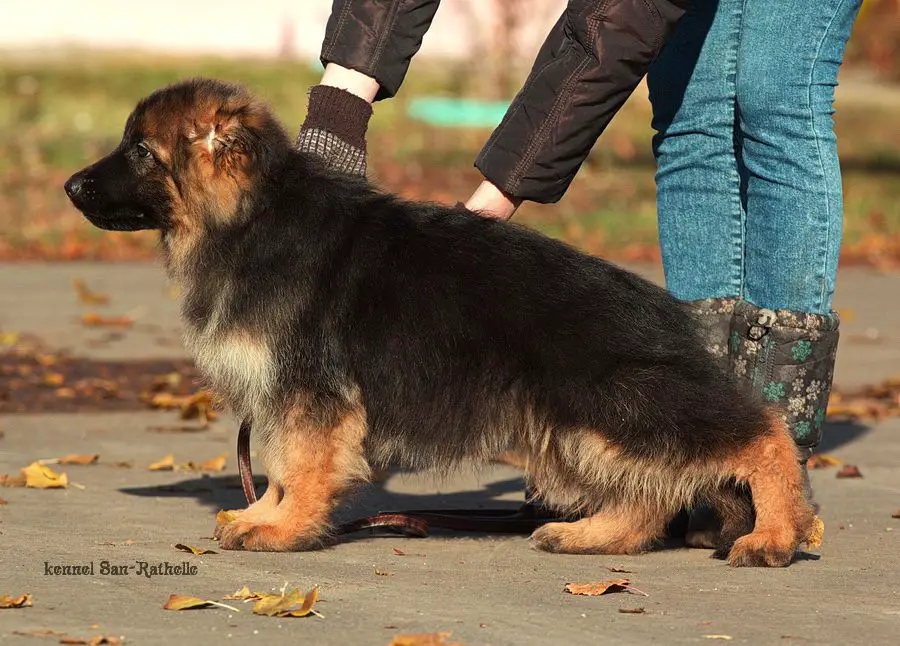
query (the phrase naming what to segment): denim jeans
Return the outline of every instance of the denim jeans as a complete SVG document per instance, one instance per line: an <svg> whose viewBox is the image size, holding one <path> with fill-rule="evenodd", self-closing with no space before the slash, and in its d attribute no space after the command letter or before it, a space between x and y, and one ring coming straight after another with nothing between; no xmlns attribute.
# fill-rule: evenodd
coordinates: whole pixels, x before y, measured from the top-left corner
<svg viewBox="0 0 900 646"><path fill-rule="evenodd" d="M838 70L861 0L695 0L647 76L653 115L660 245L668 289L678 298L690 300L718 297L739 297L766 308L828 314L831 308L841 238L842 216L842 186L832 115Z"/></svg>

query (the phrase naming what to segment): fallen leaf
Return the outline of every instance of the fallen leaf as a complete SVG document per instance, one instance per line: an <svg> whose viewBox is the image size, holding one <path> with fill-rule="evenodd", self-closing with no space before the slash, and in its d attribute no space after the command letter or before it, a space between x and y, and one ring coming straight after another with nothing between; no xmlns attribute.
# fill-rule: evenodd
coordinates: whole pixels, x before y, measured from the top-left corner
<svg viewBox="0 0 900 646"><path fill-rule="evenodd" d="M0 609L5 609L29 607L33 606L33 598L31 594L26 593L18 597L11 597L7 595L0 596Z"/></svg>
<svg viewBox="0 0 900 646"><path fill-rule="evenodd" d="M248 586L245 585L237 591L224 597L224 599L247 600L260 600L264 595L264 593L251 592Z"/></svg>
<svg viewBox="0 0 900 646"><path fill-rule="evenodd" d="M14 345L18 342L19 338L19 334L11 332L0 332L0 346L10 346Z"/></svg>
<svg viewBox="0 0 900 646"><path fill-rule="evenodd" d="M41 382L45 385L56 386L61 386L65 379L63 374L54 372L50 372L45 374L41 378Z"/></svg>
<svg viewBox="0 0 900 646"><path fill-rule="evenodd" d="M196 555L217 554L217 552L209 549L201 548L184 544L179 543L174 545L175 548L185 552L188 552Z"/></svg>
<svg viewBox="0 0 900 646"><path fill-rule="evenodd" d="M625 569L622 567L617 567L613 566L615 567L609 567L607 568L609 572L616 573L632 573L632 571Z"/></svg>
<svg viewBox="0 0 900 646"><path fill-rule="evenodd" d="M233 521L237 518L241 511L242 510L220 510L216 516L216 521L217 525L225 525Z"/></svg>
<svg viewBox="0 0 900 646"><path fill-rule="evenodd" d="M395 555L400 556L407 556L426 557L426 554L422 553L407 553L397 548L392 548Z"/></svg>
<svg viewBox="0 0 900 646"><path fill-rule="evenodd" d="M38 461L43 465L55 464L70 465L84 465L95 464L99 459L99 454L72 454L59 458L47 459Z"/></svg>
<svg viewBox="0 0 900 646"><path fill-rule="evenodd" d="M22 631L14 630L12 634L23 636L45 637L56 636L65 636L65 633L47 629L38 629L36 630L26 631Z"/></svg>
<svg viewBox="0 0 900 646"><path fill-rule="evenodd" d="M77 392L73 388L65 387L63 388L58 388L55 392L56 396L62 399L73 399L77 397Z"/></svg>
<svg viewBox="0 0 900 646"><path fill-rule="evenodd" d="M94 305L106 305L109 301L109 297L105 294L90 291L83 279L75 278L73 280L73 284L79 299L83 304Z"/></svg>
<svg viewBox="0 0 900 646"><path fill-rule="evenodd" d="M90 312L83 315L81 319L81 323L86 326L95 327L115 327L126 328L131 327L134 323L134 319L128 316L104 316L94 312Z"/></svg>
<svg viewBox="0 0 900 646"><path fill-rule="evenodd" d="M617 612L624 614L645 614L646 612L645 607L636 607L634 608L619 608Z"/></svg>
<svg viewBox="0 0 900 646"><path fill-rule="evenodd" d="M378 576L393 576L394 574L393 572L385 571L375 568L375 574Z"/></svg>
<svg viewBox="0 0 900 646"><path fill-rule="evenodd" d="M181 611L179 610L201 609L213 606L225 608L239 613L239 609L233 607L213 600L204 600L199 598L172 594L169 599L163 607L163 609Z"/></svg>
<svg viewBox="0 0 900 646"><path fill-rule="evenodd" d="M439 633L415 634L398 635L394 636L392 641L389 646L463 646L458 643L452 643L447 641L451 636L453 632L448 631Z"/></svg>
<svg viewBox="0 0 900 646"><path fill-rule="evenodd" d="M0 486L5 487L26 487L26 479L24 475L14 476L4 474L0 476Z"/></svg>
<svg viewBox="0 0 900 646"><path fill-rule="evenodd" d="M650 596L645 593L629 586L631 579L616 579L606 581L585 583L581 584L577 583L567 583L564 588L564 591L574 595L595 596L619 592L627 590L636 592L645 596Z"/></svg>
<svg viewBox="0 0 900 646"><path fill-rule="evenodd" d="M825 526L820 517L815 516L813 522L813 527L806 539L807 546L812 549L816 549L821 546L825 531Z"/></svg>
<svg viewBox="0 0 900 646"><path fill-rule="evenodd" d="M844 463L842 461L827 454L813 454L807 461L807 468L812 470L826 468L836 466L840 466Z"/></svg>
<svg viewBox="0 0 900 646"><path fill-rule="evenodd" d="M842 467L836 474L836 478L862 478L863 476L861 472L857 466L847 464Z"/></svg>
<svg viewBox="0 0 900 646"><path fill-rule="evenodd" d="M892 518L899 519L900 519L900 509L898 509L892 513Z"/></svg>
<svg viewBox="0 0 900 646"><path fill-rule="evenodd" d="M729 635L719 634L713 634L711 635L704 635L704 637L708 639L725 640L733 640L733 637Z"/></svg>
<svg viewBox="0 0 900 646"><path fill-rule="evenodd" d="M169 454L160 460L149 465L148 469L152 471L172 471L175 467L173 454Z"/></svg>
<svg viewBox="0 0 900 646"><path fill-rule="evenodd" d="M116 637L99 635L91 638L81 638L64 635L59 641L60 644L77 645L98 646L107 645L116 646L122 643L120 639Z"/></svg>
<svg viewBox="0 0 900 646"><path fill-rule="evenodd" d="M118 461L113 463L112 462L112 466L119 468L133 468L134 464L130 461Z"/></svg>
<svg viewBox="0 0 900 646"><path fill-rule="evenodd" d="M9 504L8 503L8 501L6 499L0 498L0 506Z"/></svg>
<svg viewBox="0 0 900 646"><path fill-rule="evenodd" d="M27 487L43 489L54 488L65 488L69 485L66 473L58 474L48 467L37 462L33 463L22 469L22 473L25 477Z"/></svg>
<svg viewBox="0 0 900 646"><path fill-rule="evenodd" d="M161 433L186 433L208 431L209 429L209 425L205 423L197 425L173 425L151 426L146 429L150 432Z"/></svg>
<svg viewBox="0 0 900 646"><path fill-rule="evenodd" d="M312 614L318 614L312 609L318 598L318 586L314 587L304 595L299 589L281 595L269 594L263 595L253 606L253 613L258 615L282 617L302 617ZM296 607L299 603L300 607Z"/></svg>
<svg viewBox="0 0 900 646"><path fill-rule="evenodd" d="M187 471L208 472L219 472L225 469L227 459L227 455L224 454L217 457L195 465L193 462L189 462L182 467Z"/></svg>

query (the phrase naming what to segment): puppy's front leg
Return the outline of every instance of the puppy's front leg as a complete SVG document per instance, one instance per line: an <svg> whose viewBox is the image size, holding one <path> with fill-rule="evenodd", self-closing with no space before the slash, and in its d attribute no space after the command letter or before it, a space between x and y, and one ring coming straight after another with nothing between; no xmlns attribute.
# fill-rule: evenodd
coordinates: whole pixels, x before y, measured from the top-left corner
<svg viewBox="0 0 900 646"><path fill-rule="evenodd" d="M365 415L360 407L336 415L332 424L316 423L307 412L289 415L290 421L270 436L262 454L269 478L269 491L274 493L265 506L252 506L221 530L220 544L223 549L242 549L254 551L290 551L312 549L323 545L327 536L329 515L341 494L356 481L368 479L369 468L363 456L362 445L366 430Z"/></svg>

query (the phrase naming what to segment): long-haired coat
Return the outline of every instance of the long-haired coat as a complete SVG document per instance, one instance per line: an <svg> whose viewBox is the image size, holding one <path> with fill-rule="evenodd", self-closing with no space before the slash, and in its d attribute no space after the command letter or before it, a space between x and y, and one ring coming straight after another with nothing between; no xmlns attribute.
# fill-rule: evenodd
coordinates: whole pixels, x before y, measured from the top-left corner
<svg viewBox="0 0 900 646"><path fill-rule="evenodd" d="M140 102L127 123L122 141L113 153L73 176L65 187L75 205L98 227L117 230L160 229L168 274L182 286L186 343L202 370L238 416L252 419L270 481L265 495L222 530L222 547L255 550L296 550L320 545L327 533L330 512L343 491L368 477L372 466L398 461L410 467L446 470L468 459L483 460L510 449L525 457L527 478L540 500L581 519L545 525L532 536L537 548L566 553L633 553L650 546L678 510L704 502L715 505L724 521L719 552L733 565L786 565L811 531L814 517L803 492L798 454L784 425L771 411L752 401L708 358L685 306L658 287L626 271L521 226L480 217L464 209L404 201L376 190L365 181L329 172L318 159L297 152L269 110L241 88L210 80L193 80L162 89Z"/></svg>

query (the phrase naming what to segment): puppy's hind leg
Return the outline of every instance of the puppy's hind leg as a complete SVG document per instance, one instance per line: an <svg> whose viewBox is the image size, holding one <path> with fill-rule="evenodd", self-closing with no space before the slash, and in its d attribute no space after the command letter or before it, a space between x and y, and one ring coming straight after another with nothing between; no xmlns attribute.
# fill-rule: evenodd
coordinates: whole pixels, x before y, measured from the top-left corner
<svg viewBox="0 0 900 646"><path fill-rule="evenodd" d="M536 530L531 537L534 547L549 552L577 554L634 554L643 552L665 533L666 525L675 512L661 510L653 505L645 506L635 503L624 505L620 503L617 507L606 509L578 521L549 523Z"/></svg>
<svg viewBox="0 0 900 646"><path fill-rule="evenodd" d="M731 460L730 468L740 482L749 483L756 515L755 526L751 533L737 539L728 554L728 563L733 566L757 566L782 567L790 564L800 543L809 537L814 523L814 511L806 497L797 450L785 424L769 412L768 428L755 440L739 451Z"/></svg>
<svg viewBox="0 0 900 646"><path fill-rule="evenodd" d="M255 510L252 506L221 530L220 545L225 549L243 549L253 551L289 551L309 549L322 546L327 538L329 516L340 495L355 482L369 478L369 469L361 450L366 431L365 413L360 406L335 415L331 424L315 423L305 411L288 415L285 422L269 438L263 454L273 496L270 502L277 498L277 504Z"/></svg>

